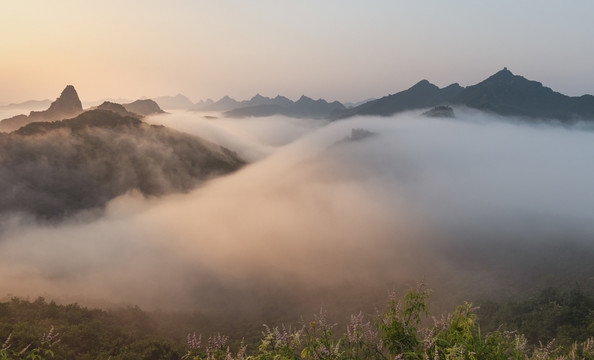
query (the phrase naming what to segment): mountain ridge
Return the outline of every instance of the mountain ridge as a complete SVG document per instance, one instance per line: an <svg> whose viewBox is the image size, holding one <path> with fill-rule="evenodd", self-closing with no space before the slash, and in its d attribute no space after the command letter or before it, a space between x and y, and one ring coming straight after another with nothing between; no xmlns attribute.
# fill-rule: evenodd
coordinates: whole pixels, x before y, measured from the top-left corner
<svg viewBox="0 0 594 360"><path fill-rule="evenodd" d="M380 98L346 110L334 113L331 117L332 121L359 115L371 115L388 116L404 111L430 108L438 106L465 106L506 116L513 116L557 120L570 123L580 120L594 120L594 95L584 95L577 97L572 97L556 92L537 81L527 79L504 68L479 83L465 87L455 83L443 88L438 87L426 80L422 80L406 90Z"/></svg>

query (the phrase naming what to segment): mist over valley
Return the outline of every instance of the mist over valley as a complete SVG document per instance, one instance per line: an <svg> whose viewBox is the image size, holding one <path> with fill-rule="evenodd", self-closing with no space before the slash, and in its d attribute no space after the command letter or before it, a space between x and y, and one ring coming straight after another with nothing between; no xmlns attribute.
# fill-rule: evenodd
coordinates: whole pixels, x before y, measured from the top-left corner
<svg viewBox="0 0 594 360"><path fill-rule="evenodd" d="M135 304L143 308L211 313L222 318L230 316L268 320L295 320L324 306L344 315L382 303L389 288L405 289L422 280L434 291L436 313L465 300L508 297L554 286L563 288L576 282L592 287L594 194L588 189L594 180L594 172L588 164L594 149L594 136L587 121L567 126L498 115L454 104L455 118L426 117L424 108L388 116L359 116L339 121L275 116L234 119L219 113L175 110L142 118L107 103L70 120L30 124L14 132L2 135L2 197L0 234L2 293L30 297L41 295L60 301L107 307Z"/></svg>

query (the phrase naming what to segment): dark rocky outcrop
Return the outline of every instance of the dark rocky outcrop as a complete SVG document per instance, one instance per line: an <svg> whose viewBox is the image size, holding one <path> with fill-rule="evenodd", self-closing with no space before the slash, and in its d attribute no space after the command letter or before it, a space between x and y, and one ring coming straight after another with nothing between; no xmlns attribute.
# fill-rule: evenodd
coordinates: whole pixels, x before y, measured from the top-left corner
<svg viewBox="0 0 594 360"><path fill-rule="evenodd" d="M429 110L422 113L423 116L429 117L450 118L454 118L455 114L452 108L453 107L443 105L441 106L437 106Z"/></svg>
<svg viewBox="0 0 594 360"><path fill-rule="evenodd" d="M225 96L219 100L215 102L210 101L200 102L193 106L190 110L199 111L227 111L241 106L241 102L236 101L238 100L233 99L228 96Z"/></svg>

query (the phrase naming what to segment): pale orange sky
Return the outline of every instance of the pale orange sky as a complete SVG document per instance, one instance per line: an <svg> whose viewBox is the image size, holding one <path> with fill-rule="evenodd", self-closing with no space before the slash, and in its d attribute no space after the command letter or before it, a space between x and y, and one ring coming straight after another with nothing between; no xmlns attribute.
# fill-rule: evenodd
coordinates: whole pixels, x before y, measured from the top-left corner
<svg viewBox="0 0 594 360"><path fill-rule="evenodd" d="M57 97L66 84L74 84L83 100L95 100L107 97L132 99L182 93L194 101L228 95L238 99L249 98L257 93L267 96L283 95L296 99L302 94L330 100L353 101L382 96L405 89L426 78L440 87L458 81L464 86L476 83L506 66L512 71L569 95L594 94L594 48L590 45L594 27L590 17L594 12L594 1L557 2L475 1L465 0L456 2L375 0L369 1L213 1L185 0L167 1L145 0L102 1L44 0L8 1L0 5L0 103Z"/></svg>

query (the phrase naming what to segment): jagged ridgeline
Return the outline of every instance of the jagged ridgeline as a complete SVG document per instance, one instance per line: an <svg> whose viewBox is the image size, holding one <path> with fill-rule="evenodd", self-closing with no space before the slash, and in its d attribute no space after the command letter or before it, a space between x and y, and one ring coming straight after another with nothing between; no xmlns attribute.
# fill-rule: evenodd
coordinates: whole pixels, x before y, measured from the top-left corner
<svg viewBox="0 0 594 360"><path fill-rule="evenodd" d="M149 125L137 117L101 109L94 109L67 120L48 122L34 122L8 134L0 132L0 214L19 212L28 213L43 219L59 219L83 210L100 209L111 199L134 189L147 196L156 196L172 192L188 191L209 178L233 172L245 163L232 151L197 137L182 133L160 126Z"/></svg>

